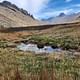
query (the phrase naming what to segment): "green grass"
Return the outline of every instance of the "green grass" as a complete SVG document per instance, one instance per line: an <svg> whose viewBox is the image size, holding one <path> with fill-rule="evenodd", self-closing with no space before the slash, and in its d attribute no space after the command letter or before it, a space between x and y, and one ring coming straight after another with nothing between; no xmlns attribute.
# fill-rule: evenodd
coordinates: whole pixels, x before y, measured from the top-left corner
<svg viewBox="0 0 80 80"><path fill-rule="evenodd" d="M36 35L34 36L33 36L28 40L31 41L38 43L37 44L50 45L54 47L58 47L66 50L73 49L74 50L78 50L79 52L80 48L80 37L76 38L77 37L64 36L66 37L56 38L52 37L48 37Z"/></svg>

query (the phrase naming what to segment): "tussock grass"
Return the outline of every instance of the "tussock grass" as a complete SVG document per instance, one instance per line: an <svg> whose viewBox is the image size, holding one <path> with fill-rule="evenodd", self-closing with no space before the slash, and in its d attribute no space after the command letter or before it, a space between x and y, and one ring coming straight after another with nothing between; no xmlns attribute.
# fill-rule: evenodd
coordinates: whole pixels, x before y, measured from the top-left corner
<svg viewBox="0 0 80 80"><path fill-rule="evenodd" d="M7 48L3 49L5 48L0 48L0 80L79 80L80 78L80 57L76 58L77 57L71 58L73 57L63 54L66 52L63 52L62 54L58 53L60 54L55 53L48 55L44 56L46 55L43 56L37 55L30 53L18 51L15 49ZM60 57L57 57L58 56Z"/></svg>

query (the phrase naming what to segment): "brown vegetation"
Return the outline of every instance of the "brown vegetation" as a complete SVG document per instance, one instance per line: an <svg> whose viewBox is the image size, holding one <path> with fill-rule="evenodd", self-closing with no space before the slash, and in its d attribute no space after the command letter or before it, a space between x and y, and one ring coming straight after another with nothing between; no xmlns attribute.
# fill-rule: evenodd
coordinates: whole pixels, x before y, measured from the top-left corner
<svg viewBox="0 0 80 80"><path fill-rule="evenodd" d="M61 52L61 54L59 53L60 54L55 53L48 55L42 55L44 56L37 55L30 53L18 51L16 49L6 48L0 48L0 80L79 80L80 78L80 57L77 58L75 55L73 59L71 56L70 56L63 54L66 52ZM56 56L60 55L59 58Z"/></svg>

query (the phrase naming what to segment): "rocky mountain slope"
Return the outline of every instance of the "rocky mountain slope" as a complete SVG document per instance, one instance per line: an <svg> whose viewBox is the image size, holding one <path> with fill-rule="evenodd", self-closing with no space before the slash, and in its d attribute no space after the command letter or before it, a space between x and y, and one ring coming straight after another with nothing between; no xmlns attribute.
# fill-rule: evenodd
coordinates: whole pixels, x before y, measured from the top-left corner
<svg viewBox="0 0 80 80"><path fill-rule="evenodd" d="M17 6L7 1L2 1L4 2L0 3L0 24L1 28L6 27L17 27L22 26L20 27L27 26L31 26L40 25L40 22L39 21L34 19L32 15L29 14L26 10L18 8Z"/></svg>

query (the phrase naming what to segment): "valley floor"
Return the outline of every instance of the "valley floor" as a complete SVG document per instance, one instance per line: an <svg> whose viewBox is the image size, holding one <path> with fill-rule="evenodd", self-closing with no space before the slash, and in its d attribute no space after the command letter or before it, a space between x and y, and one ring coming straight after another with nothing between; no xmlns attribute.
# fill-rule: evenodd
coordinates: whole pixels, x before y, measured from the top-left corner
<svg viewBox="0 0 80 80"><path fill-rule="evenodd" d="M24 32L24 30L20 31L14 31L10 32L0 31L0 80L80 80L80 23L70 23L72 24L68 24L54 25L53 26L46 29L41 29L28 31L27 28ZM26 52L20 51L16 49L16 45L22 42L26 42L24 41L29 40L29 42L36 43L40 46L45 45L51 45L53 47L60 47L64 49L63 51L59 52L53 52L53 54L34 54L36 53Z"/></svg>

